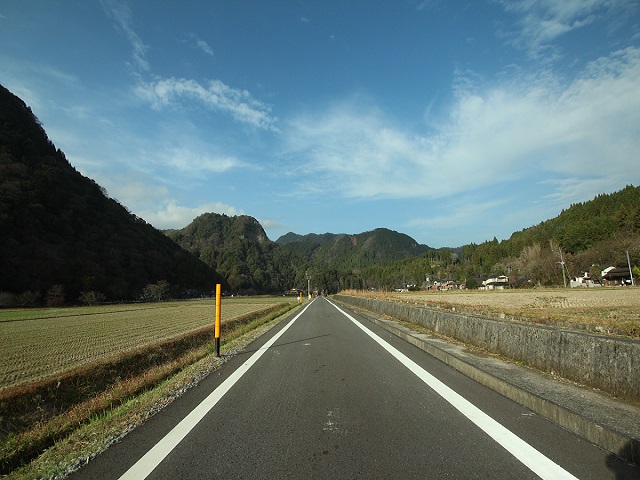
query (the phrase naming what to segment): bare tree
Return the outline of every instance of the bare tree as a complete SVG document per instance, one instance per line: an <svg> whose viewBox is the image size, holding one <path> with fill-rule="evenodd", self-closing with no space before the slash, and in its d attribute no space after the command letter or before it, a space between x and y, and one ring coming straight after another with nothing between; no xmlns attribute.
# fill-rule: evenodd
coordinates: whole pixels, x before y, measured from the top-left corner
<svg viewBox="0 0 640 480"><path fill-rule="evenodd" d="M142 297L143 301L150 302L154 301L157 302L161 301L167 298L170 288L169 282L165 280L162 280L154 284L148 284L143 290Z"/></svg>

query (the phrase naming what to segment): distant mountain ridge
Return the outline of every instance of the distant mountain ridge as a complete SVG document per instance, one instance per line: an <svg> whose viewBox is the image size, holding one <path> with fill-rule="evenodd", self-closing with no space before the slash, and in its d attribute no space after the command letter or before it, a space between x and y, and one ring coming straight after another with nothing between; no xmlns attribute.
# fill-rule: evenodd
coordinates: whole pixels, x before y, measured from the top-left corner
<svg viewBox="0 0 640 480"><path fill-rule="evenodd" d="M379 228L358 234L331 234L333 233L300 235L290 232L275 241L292 252L306 258L315 266L321 267L350 268L363 268L368 266L385 264L422 254L432 249L426 245L420 244L408 235L384 228Z"/></svg>

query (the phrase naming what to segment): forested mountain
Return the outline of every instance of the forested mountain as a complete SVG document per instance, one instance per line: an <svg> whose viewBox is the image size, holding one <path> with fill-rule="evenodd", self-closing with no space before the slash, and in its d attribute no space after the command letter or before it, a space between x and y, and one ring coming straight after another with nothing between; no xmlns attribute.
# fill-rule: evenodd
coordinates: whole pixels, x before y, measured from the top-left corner
<svg viewBox="0 0 640 480"><path fill-rule="evenodd" d="M147 284L166 280L177 293L182 289L211 289L218 277L207 266L143 220L132 214L115 200L108 198L105 190L73 168L62 153L50 141L36 117L25 103L0 85L0 263L1 267L0 286L5 304L10 297L21 303L48 303L76 302L81 294L93 293L98 298L115 299L137 299Z"/></svg>
<svg viewBox="0 0 640 480"><path fill-rule="evenodd" d="M326 243L334 240L339 235L330 233L320 234L311 233L304 236L290 232L276 239L276 243L283 246L288 250L310 260L314 254L321 247Z"/></svg>
<svg viewBox="0 0 640 480"><path fill-rule="evenodd" d="M478 245L471 244L464 247L462 257L466 271L476 271L483 274L494 273L503 273L530 277L544 284L562 284L562 272L557 263L564 260L570 278L587 271L598 277L601 269L613 265L626 265L626 251L630 254L632 264L637 265L640 260L640 187L628 186L622 190L611 194L602 194L587 202L572 205L558 216L534 226L512 234L510 238L501 242L495 240Z"/></svg>
<svg viewBox="0 0 640 480"><path fill-rule="evenodd" d="M290 288L301 282L300 278L296 279L297 275L303 276L306 264L303 259L269 240L260 223L251 216L238 216L230 217L222 214L206 213L194 219L192 223L180 230L166 230L165 234L183 248L193 254L223 276L225 288L234 292L255 293L281 292Z"/></svg>
<svg viewBox="0 0 640 480"><path fill-rule="evenodd" d="M413 239L407 235L384 228L379 228L375 230L352 235L327 233L322 235L310 234L303 236L295 234L291 232L279 238L276 242L292 252L307 258L314 267L345 269L357 269L377 265L384 265L394 261L416 256L431 250L428 246L419 244Z"/></svg>
<svg viewBox="0 0 640 480"><path fill-rule="evenodd" d="M361 288L367 285L363 278L363 271L370 271L375 268L382 269L400 260L412 258L431 251L430 247L419 244L407 235L384 228L379 228L374 230L357 234L316 234L300 235L290 232L279 238L276 242L291 253L306 259L308 271L312 278L312 284L320 290L334 292L344 288ZM375 280L376 285L388 285L395 274L383 276ZM389 273L394 269L390 267Z"/></svg>

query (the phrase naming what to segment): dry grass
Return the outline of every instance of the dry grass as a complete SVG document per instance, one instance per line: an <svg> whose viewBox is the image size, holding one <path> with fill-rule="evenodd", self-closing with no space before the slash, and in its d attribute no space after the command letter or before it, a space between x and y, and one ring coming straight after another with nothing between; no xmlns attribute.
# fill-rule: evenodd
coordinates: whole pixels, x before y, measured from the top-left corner
<svg viewBox="0 0 640 480"><path fill-rule="evenodd" d="M213 324L215 319L215 300L203 300L198 301L68 308L60 309L22 309L0 310L0 390L5 388L40 379L137 348L157 343ZM280 297L224 298L222 305L222 324L239 317L291 299Z"/></svg>
<svg viewBox="0 0 640 480"><path fill-rule="evenodd" d="M616 288L535 289L517 290L423 292L396 293L392 292L349 292L356 295L369 296L385 300L407 303L425 307L452 310L492 317L546 324L559 327L640 338L640 288L620 287Z"/></svg>

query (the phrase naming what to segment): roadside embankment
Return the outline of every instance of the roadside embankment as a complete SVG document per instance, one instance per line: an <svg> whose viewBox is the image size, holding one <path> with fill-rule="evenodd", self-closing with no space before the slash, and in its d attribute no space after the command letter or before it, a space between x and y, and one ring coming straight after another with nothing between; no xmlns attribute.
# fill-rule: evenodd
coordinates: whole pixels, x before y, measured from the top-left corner
<svg viewBox="0 0 640 480"><path fill-rule="evenodd" d="M635 402L640 402L640 341L564 330L555 328L493 319L402 304L355 296L335 295L336 300L367 310L423 326L432 331L487 350L551 374L586 385Z"/></svg>

